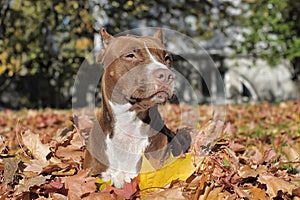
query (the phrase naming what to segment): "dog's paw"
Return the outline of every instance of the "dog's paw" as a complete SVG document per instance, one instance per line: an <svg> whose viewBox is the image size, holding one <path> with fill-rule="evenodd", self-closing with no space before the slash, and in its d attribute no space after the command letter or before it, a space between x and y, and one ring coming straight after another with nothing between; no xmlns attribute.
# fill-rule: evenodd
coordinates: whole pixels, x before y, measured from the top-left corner
<svg viewBox="0 0 300 200"><path fill-rule="evenodd" d="M191 137L190 133L191 129L187 128L183 128L178 130L177 131L175 137L172 139L171 144L171 149L173 156L178 156L182 153L184 153L188 152L189 148L191 144Z"/></svg>

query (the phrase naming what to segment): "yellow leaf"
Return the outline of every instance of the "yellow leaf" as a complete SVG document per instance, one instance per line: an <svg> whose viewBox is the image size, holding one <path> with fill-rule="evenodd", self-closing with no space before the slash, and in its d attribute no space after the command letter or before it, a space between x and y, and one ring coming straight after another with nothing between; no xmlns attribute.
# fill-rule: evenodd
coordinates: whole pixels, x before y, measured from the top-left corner
<svg viewBox="0 0 300 200"><path fill-rule="evenodd" d="M4 64L6 64L6 60L8 56L7 52L4 52L0 54L0 61Z"/></svg>
<svg viewBox="0 0 300 200"><path fill-rule="evenodd" d="M14 75L14 71L13 70L9 70L8 75L10 77L12 77Z"/></svg>
<svg viewBox="0 0 300 200"><path fill-rule="evenodd" d="M128 2L127 0L127 4L130 8L133 4L133 1L129 0Z"/></svg>
<svg viewBox="0 0 300 200"><path fill-rule="evenodd" d="M0 65L0 75L1 75L6 71L7 67L4 65Z"/></svg>
<svg viewBox="0 0 300 200"><path fill-rule="evenodd" d="M101 191L104 190L107 185L112 186L111 180L107 181L100 179L102 178L96 177L96 184L100 185L99 186L99 190Z"/></svg>
<svg viewBox="0 0 300 200"><path fill-rule="evenodd" d="M83 50L89 48L89 46L91 43L89 39L87 38L80 38L82 39L78 39L76 42L76 45L75 45L77 49Z"/></svg>
<svg viewBox="0 0 300 200"><path fill-rule="evenodd" d="M195 170L195 166L193 165L193 161L194 153L189 153L183 158L175 158L171 156L168 160L164 167L158 170L155 170L151 165L144 155L143 156L143 161L140 176L140 182L139 186L141 190L153 187L162 187L168 184L172 181L177 179L182 180L186 180Z"/></svg>

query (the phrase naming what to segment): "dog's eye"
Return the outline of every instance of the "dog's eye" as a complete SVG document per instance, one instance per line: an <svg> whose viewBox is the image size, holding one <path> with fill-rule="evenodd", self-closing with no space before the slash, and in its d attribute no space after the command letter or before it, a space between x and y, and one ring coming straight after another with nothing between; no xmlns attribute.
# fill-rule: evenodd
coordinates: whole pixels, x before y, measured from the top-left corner
<svg viewBox="0 0 300 200"><path fill-rule="evenodd" d="M166 55L165 57L165 61L171 61L171 59L170 55Z"/></svg>
<svg viewBox="0 0 300 200"><path fill-rule="evenodd" d="M127 54L125 57L128 58L134 58L136 56L132 53Z"/></svg>

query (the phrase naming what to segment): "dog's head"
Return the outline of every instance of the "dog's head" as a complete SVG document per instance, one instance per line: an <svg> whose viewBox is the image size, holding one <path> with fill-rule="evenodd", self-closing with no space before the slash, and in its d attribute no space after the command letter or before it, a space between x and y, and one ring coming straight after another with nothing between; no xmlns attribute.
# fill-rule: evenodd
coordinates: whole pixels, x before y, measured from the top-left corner
<svg viewBox="0 0 300 200"><path fill-rule="evenodd" d="M103 77L102 86L103 95L107 96L111 101L120 104L128 103L132 104L132 110L141 111L146 110L156 104L162 104L173 97L174 87L174 75L171 69L171 55L165 48L163 44L162 33L161 28L156 32L153 37L144 37L131 35L116 37L114 37L107 33L105 29L101 29L100 32L102 39L102 49L97 57L97 61L101 63L105 70Z"/></svg>

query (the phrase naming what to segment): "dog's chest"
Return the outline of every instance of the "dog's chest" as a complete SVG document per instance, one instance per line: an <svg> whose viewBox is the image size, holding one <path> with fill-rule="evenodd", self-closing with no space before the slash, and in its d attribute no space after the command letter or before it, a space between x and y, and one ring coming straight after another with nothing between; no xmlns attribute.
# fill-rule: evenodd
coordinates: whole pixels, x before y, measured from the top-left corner
<svg viewBox="0 0 300 200"><path fill-rule="evenodd" d="M103 175L110 176L113 182L119 181L120 177L124 177L124 181L130 182L130 178L133 178L137 176L139 172L140 162L142 157L142 153L149 144L148 138L148 134L150 130L150 126L144 123L137 117L135 112L129 112L130 104L119 105L109 102L112 109L115 121L114 125L113 136L112 138L108 137L106 139L107 150L106 151L108 158L109 162L109 166L108 171ZM103 177L108 179L110 177Z"/></svg>

